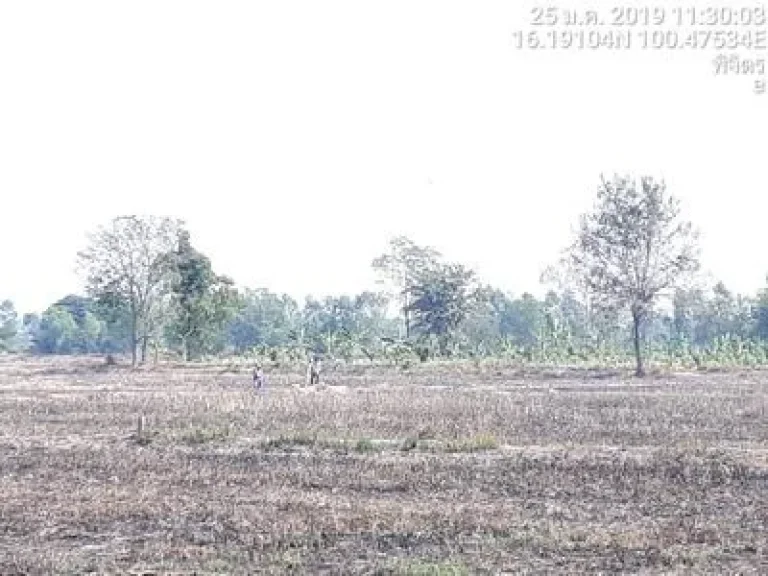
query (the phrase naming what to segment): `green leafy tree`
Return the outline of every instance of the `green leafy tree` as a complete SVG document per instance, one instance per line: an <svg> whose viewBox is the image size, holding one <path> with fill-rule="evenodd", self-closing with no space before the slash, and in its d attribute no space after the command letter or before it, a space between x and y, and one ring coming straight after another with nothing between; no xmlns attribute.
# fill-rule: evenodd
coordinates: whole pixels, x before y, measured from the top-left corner
<svg viewBox="0 0 768 576"><path fill-rule="evenodd" d="M718 337L727 337L746 338L753 332L752 317L752 310L755 304L751 299L739 294L735 294L726 288L724 282L717 282L712 290L712 298L710 302L710 313L713 333Z"/></svg>
<svg viewBox="0 0 768 576"><path fill-rule="evenodd" d="M78 325L78 346L80 350L86 353L104 352L103 340L103 336L106 328L104 323L92 312L88 311Z"/></svg>
<svg viewBox="0 0 768 576"><path fill-rule="evenodd" d="M632 320L632 336L636 361L636 376L645 375L641 343L641 328L657 301L699 268L696 235L690 223L681 220L679 202L667 193L665 185L649 177L641 178L639 184L633 180L616 176L613 182L604 181L598 191L596 206L592 212L582 216L577 240L570 249L570 262L586 281L591 293L595 295L597 305L608 311L628 310Z"/></svg>
<svg viewBox="0 0 768 576"><path fill-rule="evenodd" d="M300 316L300 309L298 303L287 294L279 295L264 289L246 289L242 297L242 305L233 319L229 322L227 330L228 341L239 354L256 346L279 347L286 347L299 342L301 325Z"/></svg>
<svg viewBox="0 0 768 576"><path fill-rule="evenodd" d="M76 319L71 312L62 306L55 305L48 308L42 315L39 326L34 336L35 350L40 353L47 354L70 354L77 351L78 335L79 330Z"/></svg>
<svg viewBox="0 0 768 576"><path fill-rule="evenodd" d="M382 351L381 337L396 337L396 324L385 316L388 300L384 295L371 292L364 292L353 296L328 296L321 301L310 297L306 300L301 316L301 321L303 340L307 346L315 351L339 356L348 359L360 354L371 359L376 351Z"/></svg>
<svg viewBox="0 0 768 576"><path fill-rule="evenodd" d="M466 316L459 326L458 331L458 337L463 348L467 350L474 356L486 356L499 351L502 338L499 328L499 319L494 306L494 297L497 291L489 286L479 286L476 290L473 304L469 309Z"/></svg>
<svg viewBox="0 0 768 576"><path fill-rule="evenodd" d="M182 229L179 233L178 247L174 254L176 270L172 287L173 303L173 319L170 323L167 331L172 341L180 346L184 360L198 358L204 354L213 352L221 341L224 329L236 313L240 302L232 281L225 277L216 275L213 270L210 259L198 251L191 245L189 232Z"/></svg>
<svg viewBox="0 0 768 576"><path fill-rule="evenodd" d="M107 338L108 324L98 316L98 307L95 301L89 298L77 295L68 295L49 307L39 319L34 315L26 315L24 321L25 329L29 335L34 351L45 354L62 354L108 352L114 351L110 346Z"/></svg>
<svg viewBox="0 0 768 576"><path fill-rule="evenodd" d="M513 297L496 288L488 292L487 301L490 307L490 312L494 320L499 337L503 340L506 340L512 336L517 329L517 314L516 305Z"/></svg>
<svg viewBox="0 0 768 576"><path fill-rule="evenodd" d="M546 321L543 304L537 300L534 296L529 293L525 293L518 299L513 300L507 317L508 334L516 343L529 348L539 343Z"/></svg>
<svg viewBox="0 0 768 576"><path fill-rule="evenodd" d="M327 297L322 301L308 296L305 302L301 315L302 339L307 346L316 352L333 354L335 345L338 338L348 336L351 323L351 303L348 297L337 298Z"/></svg>
<svg viewBox="0 0 768 576"><path fill-rule="evenodd" d="M92 299L92 313L106 326L101 338L101 352L130 352L133 330L133 324L130 304L125 298L118 294L110 292L102 292Z"/></svg>
<svg viewBox="0 0 768 576"><path fill-rule="evenodd" d="M53 306L67 311L75 321L77 328L76 332L66 344L70 352L92 353L105 351L104 340L107 330L107 324L99 318L97 305L91 298L70 294L58 301Z"/></svg>
<svg viewBox="0 0 768 576"><path fill-rule="evenodd" d="M425 336L433 336L437 339L440 355L446 355L451 338L466 317L474 303L473 299L476 294L474 272L458 264L444 264L440 263L421 270L409 290L409 302L407 311L413 315L416 331Z"/></svg>

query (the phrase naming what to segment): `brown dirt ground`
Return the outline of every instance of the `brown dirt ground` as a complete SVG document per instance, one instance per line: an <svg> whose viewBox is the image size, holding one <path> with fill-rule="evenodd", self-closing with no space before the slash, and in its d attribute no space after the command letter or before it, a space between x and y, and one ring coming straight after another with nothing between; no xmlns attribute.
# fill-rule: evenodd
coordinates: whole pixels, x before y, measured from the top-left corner
<svg viewBox="0 0 768 576"><path fill-rule="evenodd" d="M101 358L25 359L0 356L0 574L286 574L535 574L540 573L727 574L768 574L768 373L657 374L639 382L627 375L578 370L527 370L497 363L418 366L410 369L352 366L335 369L320 388L300 388L301 370L269 369L266 393L258 394L250 387L250 372L219 366L106 367ZM135 435L140 414L147 424L141 439Z"/></svg>

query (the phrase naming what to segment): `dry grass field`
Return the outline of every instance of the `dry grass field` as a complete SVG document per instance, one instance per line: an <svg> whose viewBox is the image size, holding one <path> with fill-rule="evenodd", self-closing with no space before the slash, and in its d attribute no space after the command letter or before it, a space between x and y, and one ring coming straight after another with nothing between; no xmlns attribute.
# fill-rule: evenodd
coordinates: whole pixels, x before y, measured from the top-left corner
<svg viewBox="0 0 768 576"><path fill-rule="evenodd" d="M319 388L299 388L303 375L297 370L268 371L267 391L258 394L250 387L250 373L222 366L162 366L134 371L122 366L107 367L101 358L23 359L0 356L0 574L419 574L631 573L636 574L768 574L768 372L656 375L639 382L626 375L570 370L523 370L512 366L463 364L419 366L409 369L352 366L336 369ZM142 434L136 432L139 415L146 417Z"/></svg>

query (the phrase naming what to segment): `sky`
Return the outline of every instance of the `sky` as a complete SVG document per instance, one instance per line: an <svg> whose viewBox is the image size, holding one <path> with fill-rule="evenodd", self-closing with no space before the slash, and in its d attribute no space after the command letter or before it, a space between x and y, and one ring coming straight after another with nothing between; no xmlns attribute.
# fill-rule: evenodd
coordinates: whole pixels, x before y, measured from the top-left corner
<svg viewBox="0 0 768 576"><path fill-rule="evenodd" d="M225 1L43 2L0 2L0 298L11 298L21 311L40 311L67 293L83 291L74 267L76 252L86 246L86 233L122 214L172 215L185 221L198 248L210 256L217 272L231 276L240 286L263 287L297 296L353 293L376 286L370 260L387 250L389 238L403 234L475 269L481 279L512 293L542 293L539 276L569 242L579 214L590 208L602 174L652 175L665 181L670 192L681 199L684 213L700 229L703 269L737 292L754 292L763 286L768 268L763 222L768 204L768 95L754 95L750 78L714 76L712 50L593 50L518 50L512 34L530 30L533 2L502 1ZM565 8L605 7L606 3L565 1L552 4Z"/></svg>

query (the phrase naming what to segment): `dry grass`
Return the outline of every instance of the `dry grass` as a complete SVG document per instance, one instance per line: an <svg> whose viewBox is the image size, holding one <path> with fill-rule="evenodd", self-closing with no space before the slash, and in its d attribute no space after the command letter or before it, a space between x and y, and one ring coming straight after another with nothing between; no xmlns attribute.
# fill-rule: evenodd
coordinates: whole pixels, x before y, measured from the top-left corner
<svg viewBox="0 0 768 576"><path fill-rule="evenodd" d="M654 376L640 383L625 376L572 370L525 372L501 365L442 365L408 370L354 367L336 369L327 386L302 390L300 371L271 373L265 394L253 391L248 372L219 366L165 366L146 371L104 366L102 359L14 359L0 356L0 574L164 573L231 574L261 573L362 574L635 573L639 574L768 573L768 374L757 372ZM145 415L144 429L137 435L138 416Z"/></svg>

